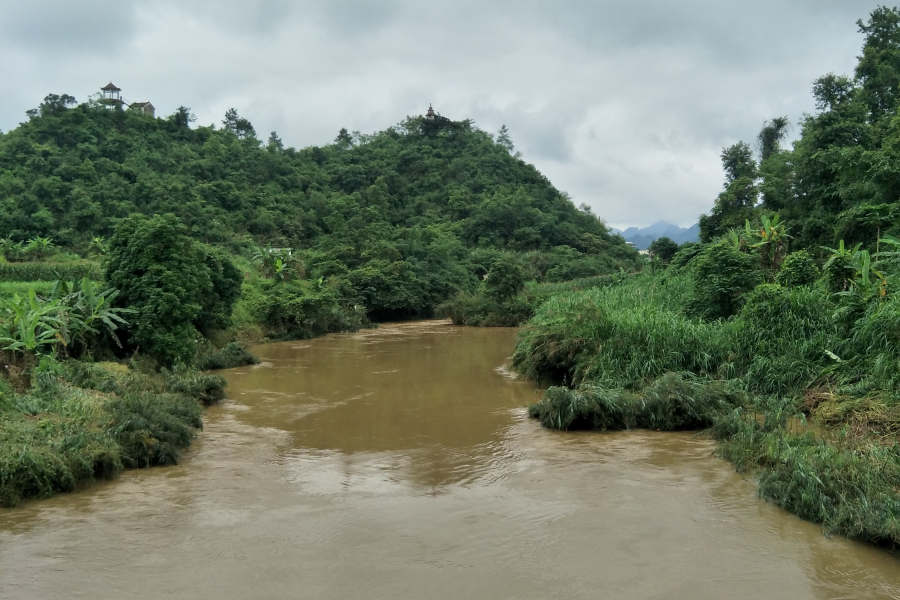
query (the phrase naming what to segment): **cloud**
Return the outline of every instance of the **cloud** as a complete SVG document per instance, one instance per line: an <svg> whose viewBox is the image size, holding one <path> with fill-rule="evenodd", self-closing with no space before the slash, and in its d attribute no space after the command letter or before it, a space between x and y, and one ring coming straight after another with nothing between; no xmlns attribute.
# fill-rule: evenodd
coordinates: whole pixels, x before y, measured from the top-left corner
<svg viewBox="0 0 900 600"><path fill-rule="evenodd" d="M49 92L73 94L82 101L110 79L123 88L126 99L151 100L164 114L189 105L203 124L218 123L227 108L234 106L264 135L276 129L288 145L328 144L341 127L368 132L384 129L411 114L421 114L429 103L450 119L470 118L491 132L506 123L518 150L579 203L586 202L611 225L645 225L664 218L686 226L710 208L723 180L718 158L722 147L743 139L751 142L765 119L786 114L795 122L814 106L809 92L813 79L827 72L851 73L862 41L854 22L867 16L878 2L810 0L740 2L717 0L577 0L561 1L513 0L437 2L338 0L213 0L128 2L39 0L27 3L0 0L0 96L0 129L9 130Z"/></svg>

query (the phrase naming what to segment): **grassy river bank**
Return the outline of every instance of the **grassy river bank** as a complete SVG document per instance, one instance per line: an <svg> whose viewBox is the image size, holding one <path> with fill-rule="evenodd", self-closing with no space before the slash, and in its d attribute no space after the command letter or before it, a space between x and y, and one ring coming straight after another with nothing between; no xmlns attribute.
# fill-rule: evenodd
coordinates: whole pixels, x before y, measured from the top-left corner
<svg viewBox="0 0 900 600"><path fill-rule="evenodd" d="M731 320L705 321L691 315L696 283L689 273L674 268L666 272L636 276L619 285L573 292L552 298L538 307L535 316L521 333L511 363L521 374L552 385L542 401L530 408L530 414L548 428L610 430L644 428L662 431L708 429L720 442L718 454L759 479L759 496L805 519L822 523L826 531L891 547L900 545L900 449L895 438L900 427L900 403L896 384L900 379L900 349L896 337L900 327L900 304L890 296L837 321L834 316L848 297L831 295L819 285L788 287L767 283L748 293L744 305Z"/></svg>

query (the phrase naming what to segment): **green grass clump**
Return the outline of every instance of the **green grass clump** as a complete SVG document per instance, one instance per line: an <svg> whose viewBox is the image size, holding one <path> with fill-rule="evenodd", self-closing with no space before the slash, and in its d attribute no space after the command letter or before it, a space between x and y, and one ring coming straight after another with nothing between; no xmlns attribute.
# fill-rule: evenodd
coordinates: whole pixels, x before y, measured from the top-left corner
<svg viewBox="0 0 900 600"><path fill-rule="evenodd" d="M236 342L231 342L220 349L200 356L197 361L196 367L201 370L215 370L231 368L248 365L258 364L261 361L240 344Z"/></svg>
<svg viewBox="0 0 900 600"><path fill-rule="evenodd" d="M575 390L558 386L549 388L542 401L529 408L529 415L539 419L544 426L556 429L590 429L601 431L640 428L669 431L706 428L714 424L718 416L728 412L744 403L744 394L720 381L704 381L689 373L669 373L659 378L639 392L635 393L620 389L608 389L595 385L584 385Z"/></svg>
<svg viewBox="0 0 900 600"><path fill-rule="evenodd" d="M719 455L733 462L739 471L756 473L759 477L759 495L802 518L822 524L827 531L892 547L900 545L900 449L896 442L888 445L840 436L833 440L811 431L800 433L791 431L778 416L767 415L764 424L738 408L713 430L721 440Z"/></svg>
<svg viewBox="0 0 900 600"><path fill-rule="evenodd" d="M0 386L0 506L14 506L28 499L45 498L60 492L70 492L92 480L115 478L123 469L176 463L182 450L188 447L195 432L202 427L201 416L203 403L221 396L224 382L221 378L192 372L168 374L142 374L117 363L67 362L42 364L26 393L15 393L8 385Z"/></svg>
<svg viewBox="0 0 900 600"><path fill-rule="evenodd" d="M522 331L511 361L513 367L529 377L542 382L576 384L587 381L606 388L640 389L649 381L668 372L686 372L729 376L735 370L736 330L732 324L709 323L687 317L678 311L690 298L690 282L686 276L656 274L630 278L620 285L555 296L541 305L536 315Z"/></svg>
<svg viewBox="0 0 900 600"><path fill-rule="evenodd" d="M528 412L548 428L608 430L643 428L655 430L708 429L720 442L719 455L733 462L738 470L758 476L760 496L803 518L823 524L827 531L892 547L900 546L900 323L900 296L875 292L868 299L855 290L832 294L824 286L763 284L742 295L740 312L728 318L708 321L690 318L692 272L688 268L632 277L618 285L559 294L542 303L520 335L511 366L535 379L557 383Z"/></svg>

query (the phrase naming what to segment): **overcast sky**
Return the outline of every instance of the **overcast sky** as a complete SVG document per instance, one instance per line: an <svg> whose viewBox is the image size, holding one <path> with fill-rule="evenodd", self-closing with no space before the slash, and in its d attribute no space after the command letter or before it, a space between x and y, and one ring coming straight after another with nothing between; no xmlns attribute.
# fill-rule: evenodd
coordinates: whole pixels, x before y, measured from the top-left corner
<svg viewBox="0 0 900 600"><path fill-rule="evenodd" d="M201 124L220 123L227 108L234 107L253 124L262 139L275 129L288 146L302 147L330 143L341 127L369 133L391 126L409 115L424 113L430 101L442 115L457 120L471 117L480 128L494 133L505 123L518 150L579 204L586 203L613 227L645 226L663 219L687 227L710 208L723 183L719 151L740 139L752 142L765 119L787 115L794 124L814 108L810 93L812 80L828 72L851 74L863 40L855 24L880 3L858 0L555 0L456 0L452 2L331 0L76 0L0 0L0 130L9 131L48 93L69 93L82 102L111 79L129 101L151 100L161 116L188 105Z"/></svg>

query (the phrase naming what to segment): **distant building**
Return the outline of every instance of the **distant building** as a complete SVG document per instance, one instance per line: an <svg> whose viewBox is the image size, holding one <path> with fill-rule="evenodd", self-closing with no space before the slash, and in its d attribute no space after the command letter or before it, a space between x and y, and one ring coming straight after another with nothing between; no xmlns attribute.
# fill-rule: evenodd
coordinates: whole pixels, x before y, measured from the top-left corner
<svg viewBox="0 0 900 600"><path fill-rule="evenodd" d="M429 107L426 113L425 118L425 119L430 120L434 120L435 118L435 112L433 109L431 104L429 104Z"/></svg>
<svg viewBox="0 0 900 600"><path fill-rule="evenodd" d="M111 110L121 109L123 106L147 116L155 117L155 108L151 102L134 102L129 104L121 95L121 89L111 82L101 88L101 97L98 101Z"/></svg>
<svg viewBox="0 0 900 600"><path fill-rule="evenodd" d="M105 105L108 109L113 110L120 108L124 104L120 94L121 90L111 82L101 88L101 97L99 101L100 103Z"/></svg>
<svg viewBox="0 0 900 600"><path fill-rule="evenodd" d="M129 105L129 109L137 111L147 116L155 117L155 108L150 101L145 102L134 102Z"/></svg>

